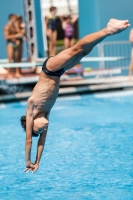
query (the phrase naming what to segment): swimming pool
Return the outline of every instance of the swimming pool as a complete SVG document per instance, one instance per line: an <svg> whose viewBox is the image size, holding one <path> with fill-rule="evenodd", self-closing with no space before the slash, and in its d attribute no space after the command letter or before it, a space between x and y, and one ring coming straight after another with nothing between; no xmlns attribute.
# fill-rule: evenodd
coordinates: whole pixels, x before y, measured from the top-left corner
<svg viewBox="0 0 133 200"><path fill-rule="evenodd" d="M106 200L110 199L123 200L129 200L133 199L133 92L111 93L79 96L62 98L58 99L51 113L49 130L44 151L42 157L39 169L35 174L25 174L23 171L25 167L24 146L25 134L22 130L19 123L20 116L25 113L26 103L24 102L5 104L0 104L0 166L0 200L56 200ZM33 141L32 159L34 162L36 150L36 137Z"/></svg>

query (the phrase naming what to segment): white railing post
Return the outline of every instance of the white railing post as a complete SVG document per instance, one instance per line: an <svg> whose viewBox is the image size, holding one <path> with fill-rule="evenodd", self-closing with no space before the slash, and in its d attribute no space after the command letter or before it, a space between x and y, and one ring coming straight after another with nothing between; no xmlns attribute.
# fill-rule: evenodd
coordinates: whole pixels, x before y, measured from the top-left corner
<svg viewBox="0 0 133 200"><path fill-rule="evenodd" d="M105 44L101 43L97 45L98 51L98 56L100 57L104 57L104 45ZM103 61L99 61L99 69L105 69L105 62Z"/></svg>

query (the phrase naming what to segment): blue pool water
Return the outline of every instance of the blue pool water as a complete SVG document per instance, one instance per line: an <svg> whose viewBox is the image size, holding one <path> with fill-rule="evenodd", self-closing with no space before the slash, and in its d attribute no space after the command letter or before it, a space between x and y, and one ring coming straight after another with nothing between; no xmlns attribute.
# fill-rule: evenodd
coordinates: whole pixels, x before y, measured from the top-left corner
<svg viewBox="0 0 133 200"><path fill-rule="evenodd" d="M43 153L39 169L35 174L30 173L26 175L23 171L25 167L24 146L25 134L20 127L19 120L20 116L25 113L26 103L24 102L5 104L0 104L0 200L105 200L129 200L133 199L133 92L127 92L123 93L112 93L78 96L70 98L62 98L57 101L51 113L50 120L50 125L44 152ZM36 150L36 144L37 140L35 137L33 141L32 160L34 162Z"/></svg>

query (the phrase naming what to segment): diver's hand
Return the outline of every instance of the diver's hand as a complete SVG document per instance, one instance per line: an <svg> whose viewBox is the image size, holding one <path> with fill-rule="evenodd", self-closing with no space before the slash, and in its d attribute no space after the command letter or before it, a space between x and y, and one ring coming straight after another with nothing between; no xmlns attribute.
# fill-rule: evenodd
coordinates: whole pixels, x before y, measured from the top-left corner
<svg viewBox="0 0 133 200"><path fill-rule="evenodd" d="M38 170L39 165L36 163L32 166L34 166L34 170L33 168L32 172L33 173Z"/></svg>
<svg viewBox="0 0 133 200"><path fill-rule="evenodd" d="M127 29L130 25L128 20L124 20L110 19L109 23L108 21L107 28L106 26L109 35L117 34L118 33L122 32L122 31Z"/></svg>
<svg viewBox="0 0 133 200"><path fill-rule="evenodd" d="M29 172L32 170L34 170L34 166L29 160L26 164L26 168L25 168L24 172L28 173Z"/></svg>

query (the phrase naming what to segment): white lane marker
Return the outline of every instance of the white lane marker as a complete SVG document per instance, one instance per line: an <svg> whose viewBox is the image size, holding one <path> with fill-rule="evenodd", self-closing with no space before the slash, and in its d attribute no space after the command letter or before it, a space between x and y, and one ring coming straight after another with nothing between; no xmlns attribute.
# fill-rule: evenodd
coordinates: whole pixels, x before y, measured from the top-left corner
<svg viewBox="0 0 133 200"><path fill-rule="evenodd" d="M133 90L128 90L130 91L121 91L111 92L99 93L95 93L94 96L96 98L108 98L115 97L124 96L128 96L133 95Z"/></svg>
<svg viewBox="0 0 133 200"><path fill-rule="evenodd" d="M65 101L71 100L69 101L74 100L80 100L81 98L81 96L80 95L76 95L74 96L62 97L58 97L57 101L64 101L67 100Z"/></svg>
<svg viewBox="0 0 133 200"><path fill-rule="evenodd" d="M6 104L2 103L0 103L0 109L2 109L6 108Z"/></svg>

